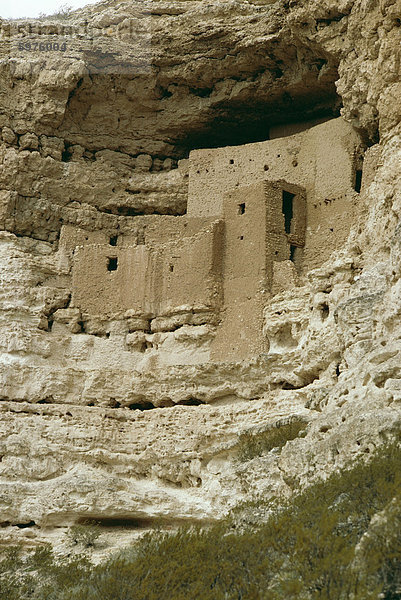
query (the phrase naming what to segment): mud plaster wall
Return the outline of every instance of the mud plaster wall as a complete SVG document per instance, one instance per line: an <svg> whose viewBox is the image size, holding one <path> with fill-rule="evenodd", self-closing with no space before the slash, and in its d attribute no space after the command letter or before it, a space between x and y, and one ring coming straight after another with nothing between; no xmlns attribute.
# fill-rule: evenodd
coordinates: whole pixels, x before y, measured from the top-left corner
<svg viewBox="0 0 401 600"><path fill-rule="evenodd" d="M361 139L353 127L342 119L338 118L318 125L295 135L247 145L194 151L190 155L190 166L188 212L191 216L221 216L224 209L223 197L225 192L262 180L282 180L305 188L308 202L307 217L307 227L303 263L305 271L320 266L347 237L359 195L354 191L356 162L361 149Z"/></svg>
<svg viewBox="0 0 401 600"><path fill-rule="evenodd" d="M222 314L222 321L212 345L212 357L216 360L239 360L262 353L266 348L262 333L263 323L263 309L269 285L269 265L272 258L268 255L267 240L267 220L268 208L263 184L258 184L239 190L235 190L225 195L224 204L225 237L223 267L224 310Z"/></svg>
<svg viewBox="0 0 401 600"><path fill-rule="evenodd" d="M282 182L261 182L227 193L224 197L223 208L225 231L223 270L224 309L221 314L222 321L212 345L212 356L217 360L233 359L238 360L256 356L268 351L268 343L263 334L263 310L274 285L279 287L283 269L274 269L274 264L283 265L288 286L294 281L295 271L294 263L289 264L291 243L296 243L302 247L305 241L305 196L303 188ZM282 209L283 189L294 194L293 215L290 234L285 233L285 221Z"/></svg>
<svg viewBox="0 0 401 600"><path fill-rule="evenodd" d="M171 313L176 307L184 306L189 304L194 311L206 309L219 309L221 301L221 267L223 222L217 221L208 228L193 236L167 244L159 250L158 255L159 267L162 272L162 294L158 309L161 314ZM155 282L156 287L159 282Z"/></svg>
<svg viewBox="0 0 401 600"><path fill-rule="evenodd" d="M190 308L216 308L220 297L220 287L221 225L217 222L196 235L158 245L154 247L143 244L125 245L123 238L118 247L107 244L87 244L76 248L74 258L72 286L73 290L71 307L79 307L84 315L113 318L122 317L127 310L153 317L171 312L185 305Z"/></svg>
<svg viewBox="0 0 401 600"><path fill-rule="evenodd" d="M282 261L292 258L294 247L304 248L305 244L306 220L306 197L305 190L301 187L292 185L282 180L276 182L272 181L259 182L265 196L265 202L267 209L267 217L266 230L268 250L267 251L271 261ZM284 212L284 194L289 194L292 196L291 203L291 213L289 223L289 231L286 233L286 218ZM271 275L269 281L271 285Z"/></svg>

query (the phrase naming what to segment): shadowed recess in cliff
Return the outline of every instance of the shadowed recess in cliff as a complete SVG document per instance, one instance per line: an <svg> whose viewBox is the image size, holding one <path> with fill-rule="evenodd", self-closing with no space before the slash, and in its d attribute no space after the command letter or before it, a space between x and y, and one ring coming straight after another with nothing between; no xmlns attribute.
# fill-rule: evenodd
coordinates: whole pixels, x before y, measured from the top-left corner
<svg viewBox="0 0 401 600"><path fill-rule="evenodd" d="M284 103L277 102L276 108L260 102L255 102L248 105L225 104L220 106L210 113L210 121L187 132L182 139L177 140L176 146L179 154L187 155L192 149L201 148L209 148L239 145L267 140L270 136L270 128L277 125L296 123L309 120L330 118L340 116L338 97L334 94L328 93L326 97L317 101L313 98L305 98L298 100L287 95Z"/></svg>
<svg viewBox="0 0 401 600"><path fill-rule="evenodd" d="M284 60L282 48L271 59L262 54L255 56L248 52L242 58L244 64L241 74L232 72L232 66L221 67L228 73L223 80L212 68L204 75L209 85L195 88L190 81L166 81L166 73L160 83L156 74L148 81L138 81L134 88L133 82L121 75L85 76L70 98L59 133L70 145L79 144L91 150L105 147L134 155L141 152L171 156L176 159L185 158L192 149L250 143L269 139L269 128L278 124L339 116L340 100L334 87L338 76L336 65L304 48L299 51L292 46ZM144 92L146 88L146 103L139 101ZM147 127L145 132L142 124L146 119Z"/></svg>
<svg viewBox="0 0 401 600"><path fill-rule="evenodd" d="M175 528L182 527L189 524L194 525L205 525L212 521L209 519L199 519L171 518L159 516L160 517L141 517L123 516L109 517L94 517L88 518L84 517L77 520L77 525L88 527L96 526L107 529L111 529L115 528L120 529L142 529L165 528Z"/></svg>

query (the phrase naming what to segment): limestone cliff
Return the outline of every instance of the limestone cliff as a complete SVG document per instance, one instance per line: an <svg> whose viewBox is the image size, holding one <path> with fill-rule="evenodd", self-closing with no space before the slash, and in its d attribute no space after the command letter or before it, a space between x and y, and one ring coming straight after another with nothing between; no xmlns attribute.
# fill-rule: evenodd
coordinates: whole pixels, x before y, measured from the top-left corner
<svg viewBox="0 0 401 600"><path fill-rule="evenodd" d="M56 539L66 526L90 518L102 522L112 545L151 525L214 520L242 499L256 493L286 495L399 434L401 389L400 355L401 197L400 166L401 150L401 8L396 0L296 0L133 2L109 0L76 12L63 21L0 22L0 59L0 222L1 228L0 519L4 541ZM243 358L216 358L211 347L230 310L222 299L230 296L221 282L228 264L218 265L220 224L229 213L189 214L190 182L207 150L287 139L289 168L309 170L298 161L310 127L341 115L348 132L337 136L354 160L341 171L341 209L332 218L341 225L335 242L322 240L322 250L314 253L306 220L306 243L299 233L283 251L283 272L275 259L262 269L266 281L241 302L250 322L234 311L230 326L246 344L259 335L258 349ZM103 297L102 278L85 297L85 277L97 272L93 262L77 276L74 267L80 254L107 246L108 271L113 271L127 246L150 256L155 282L165 282L160 297L109 306L93 308L93 300ZM303 434L269 453L239 465L235 459L240 437L295 422ZM208 281L206 296L196 297L190 284L191 304L181 302L181 287L172 284L176 253L191 247L191 273L206 264L199 277ZM241 149L227 157L227 182L257 183L253 171L229 172ZM314 178L325 181L333 167L328 149L321 162L312 157ZM259 163L258 181L270 179L272 166ZM206 202L214 209L221 198L216 187ZM302 246L312 259L297 263L296 253ZM138 261L127 257L127 272L136 274ZM243 273L260 256L260 252L249 255ZM315 203L334 200L322 190ZM113 278L108 294L124 285ZM288 176L279 166L274 182ZM290 181L308 190L309 181ZM237 206L246 204L232 192ZM120 532L122 523L133 527Z"/></svg>

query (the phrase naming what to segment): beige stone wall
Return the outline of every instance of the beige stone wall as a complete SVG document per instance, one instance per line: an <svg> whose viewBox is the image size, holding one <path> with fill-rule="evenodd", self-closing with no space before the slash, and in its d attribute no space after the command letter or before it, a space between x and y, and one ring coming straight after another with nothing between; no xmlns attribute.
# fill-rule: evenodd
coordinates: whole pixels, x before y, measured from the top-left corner
<svg viewBox="0 0 401 600"><path fill-rule="evenodd" d="M161 273L161 296L157 311L161 314L167 314L172 312L180 306L188 306L195 311L207 309L219 309L221 301L221 276L222 234L223 225L221 221L216 221L210 227L191 237L167 244L158 250L158 273ZM156 281L154 291L156 295L160 282Z"/></svg>
<svg viewBox="0 0 401 600"><path fill-rule="evenodd" d="M85 317L122 318L128 310L139 315L146 315L150 318L176 312L183 306L188 310L218 309L220 300L221 258L221 224L217 221L196 235L152 246L144 244L125 244L123 235L116 245L93 243L94 234L87 236L87 243L76 248L74 256L72 289L72 307L80 308ZM110 260L116 261L111 271L109 266ZM66 231L63 237L69 237ZM76 236L81 237L77 231Z"/></svg>
<svg viewBox="0 0 401 600"><path fill-rule="evenodd" d="M350 192L334 197L322 199L313 203L309 202L308 207L307 242L304 253L304 263L306 267L320 266L324 260L334 251L344 246L348 237L351 225L355 222L356 218L359 213L359 196L355 193L351 191Z"/></svg>
<svg viewBox="0 0 401 600"><path fill-rule="evenodd" d="M361 145L360 137L354 128L341 117L320 124L300 133L263 142L232 147L193 151L190 156L190 168L188 210L188 216L221 216L224 211L224 194L228 191L263 180L282 181L305 188L307 199L307 228L303 260L305 270L320 266L336 247L340 247L347 236L352 219L349 207L357 202L358 195L354 190L356 156ZM337 218L341 218L341 235L329 236ZM324 200L331 200L332 211L313 210L314 206L327 205Z"/></svg>
<svg viewBox="0 0 401 600"><path fill-rule="evenodd" d="M72 306L80 308L83 314L89 316L102 316L111 318L117 315L121 315L130 308L144 314L146 308L146 301L149 297L149 276L152 272L150 252L143 246L133 246L120 249L105 245L93 244L77 247L74 258ZM113 271L108 271L108 261L112 258L117 258L118 264L117 269Z"/></svg>
<svg viewBox="0 0 401 600"><path fill-rule="evenodd" d="M295 246L301 248L305 247L306 231L307 206L305 190L298 186L292 185L282 180L278 181L266 181L259 184L264 193L267 210L267 219L266 223L267 231L267 251L270 261L281 261L290 259L292 255L291 247ZM286 192L292 195L292 217L290 223L290 229L287 234L285 227L285 218L283 204L283 197ZM271 283L271 272L270 270L269 283Z"/></svg>
<svg viewBox="0 0 401 600"><path fill-rule="evenodd" d="M282 263L287 265L286 270L291 276L288 283L294 285L294 269L288 266L292 243L302 247L305 243L306 207L305 194L302 188L283 182L259 181L261 182L229 192L224 196L223 207L225 234L223 270L224 309L221 323L212 346L212 355L215 360L223 361L248 359L268 351L268 343L263 334L263 310L271 295L273 286L279 289L282 284L282 270L273 267ZM285 219L282 211L283 191L294 193L293 214L290 233L285 233Z"/></svg>
<svg viewBox="0 0 401 600"><path fill-rule="evenodd" d="M143 234L143 239L145 244L153 247L161 244L168 243L173 240L178 242L184 238L189 237L196 234L210 226L216 221L216 217L204 218L194 218L185 216L174 216L149 215L135 217L130 219ZM125 243L126 236L124 234L121 243Z"/></svg>
<svg viewBox="0 0 401 600"><path fill-rule="evenodd" d="M224 209L225 235L223 267L224 310L221 324L212 345L212 356L214 360L222 361L241 360L261 354L267 348L262 334L263 322L263 308L268 290L272 258L267 251L267 217L268 213L264 185L260 183L225 194Z"/></svg>
<svg viewBox="0 0 401 600"><path fill-rule="evenodd" d="M109 240L109 237L105 231L101 230L90 231L68 224L61 228L59 245L66 253L70 253L74 252L76 247L88 244L107 244Z"/></svg>

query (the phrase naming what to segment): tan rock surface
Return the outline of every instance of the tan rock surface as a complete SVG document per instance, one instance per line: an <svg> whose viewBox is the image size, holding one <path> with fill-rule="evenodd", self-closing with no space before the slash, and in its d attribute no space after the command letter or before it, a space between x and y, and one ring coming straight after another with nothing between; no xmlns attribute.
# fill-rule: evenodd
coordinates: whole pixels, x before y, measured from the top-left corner
<svg viewBox="0 0 401 600"><path fill-rule="evenodd" d="M68 41L66 53L17 50L28 38L27 30L16 32L16 24L1 22L0 53L0 161L1 283L0 366L0 518L3 540L55 540L64 527L85 518L125 520L145 528L159 522L169 525L189 519L203 522L220 517L231 506L255 493L286 495L399 434L401 389L400 354L401 187L400 70L401 35L399 3L395 1L205 2L167 2L102 2L72 15L68 23L41 23L42 31L31 35L40 41L56 34ZM81 238L63 247L60 229L66 223L97 236L100 245L118 229L141 243L140 231L129 219L148 224L150 212L165 215L165 236L171 236L169 221L185 211L188 183L187 156L192 149L235 145L266 140L270 129L291 123L337 116L341 98L343 117L354 126L370 146L366 153L357 213L347 241L316 269L294 276L284 290L286 275L265 303L263 330L270 348L265 354L243 362L211 363L208 351L216 323L183 305L179 313L160 315L150 331L147 316L131 313L122 319L87 319L70 301L71 257ZM291 418L309 421L305 436L241 465L234 461L239 435L286 423ZM72 36L59 28L69 23L76 27ZM36 525L22 530L16 526L33 521ZM110 534L111 545L124 541Z"/></svg>

